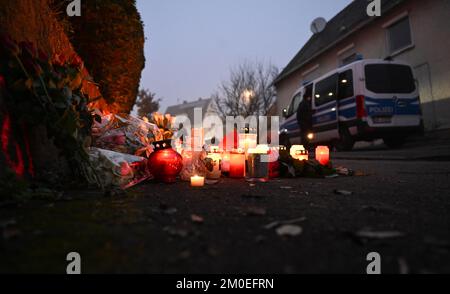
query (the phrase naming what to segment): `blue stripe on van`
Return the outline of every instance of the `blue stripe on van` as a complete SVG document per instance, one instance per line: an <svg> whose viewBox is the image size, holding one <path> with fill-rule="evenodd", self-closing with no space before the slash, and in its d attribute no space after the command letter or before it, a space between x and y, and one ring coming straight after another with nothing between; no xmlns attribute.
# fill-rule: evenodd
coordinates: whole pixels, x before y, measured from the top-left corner
<svg viewBox="0 0 450 294"><path fill-rule="evenodd" d="M397 99L395 102L394 99L388 99L365 97L367 112L369 116L373 116L388 115L388 116L395 115L421 115L420 101L419 97L411 98L407 98Z"/></svg>
<svg viewBox="0 0 450 294"><path fill-rule="evenodd" d="M330 112L322 114L323 115L314 115L313 118L313 125L322 124L329 122L331 122L336 121L337 117L337 113L335 111L331 112L330 110Z"/></svg>
<svg viewBox="0 0 450 294"><path fill-rule="evenodd" d="M339 116L341 116L347 119L354 118L355 118L357 113L356 112L356 105L355 103L354 107L343 110L339 110Z"/></svg>
<svg viewBox="0 0 450 294"><path fill-rule="evenodd" d="M334 99L334 101L330 102L327 103L322 106L317 107L315 110L315 112L321 112L326 110L330 108L330 107L334 107L338 104L337 103Z"/></svg>
<svg viewBox="0 0 450 294"><path fill-rule="evenodd" d="M349 97L351 98L347 98L340 101L339 104L340 107L346 106L348 105L356 102L356 97Z"/></svg>

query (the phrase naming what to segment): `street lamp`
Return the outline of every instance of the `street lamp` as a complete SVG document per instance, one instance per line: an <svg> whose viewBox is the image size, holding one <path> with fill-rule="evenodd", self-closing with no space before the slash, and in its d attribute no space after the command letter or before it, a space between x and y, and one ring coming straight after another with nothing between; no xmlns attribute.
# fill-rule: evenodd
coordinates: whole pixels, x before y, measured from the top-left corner
<svg viewBox="0 0 450 294"><path fill-rule="evenodd" d="M249 89L247 89L243 91L242 95L242 99L243 99L245 104L249 104L251 100L254 96L254 91Z"/></svg>

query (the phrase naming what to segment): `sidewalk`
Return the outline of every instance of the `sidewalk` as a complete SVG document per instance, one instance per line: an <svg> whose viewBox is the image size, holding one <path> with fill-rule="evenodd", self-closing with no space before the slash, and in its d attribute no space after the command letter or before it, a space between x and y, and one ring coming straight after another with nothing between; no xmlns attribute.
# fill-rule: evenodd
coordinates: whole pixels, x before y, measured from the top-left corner
<svg viewBox="0 0 450 294"><path fill-rule="evenodd" d="M415 161L419 160L432 161L450 161L450 129L427 132L421 136L417 136L410 138L405 146L399 149L390 149L385 146L381 140L374 141L373 143L359 142L355 145L355 149L350 152L336 152L332 154L333 158L338 159L365 160L408 160Z"/></svg>

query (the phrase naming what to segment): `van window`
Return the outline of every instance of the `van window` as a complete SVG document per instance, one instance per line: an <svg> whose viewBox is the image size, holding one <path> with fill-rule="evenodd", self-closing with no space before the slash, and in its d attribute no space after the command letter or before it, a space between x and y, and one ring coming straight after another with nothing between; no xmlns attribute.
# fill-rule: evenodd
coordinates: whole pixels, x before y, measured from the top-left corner
<svg viewBox="0 0 450 294"><path fill-rule="evenodd" d="M315 90L314 98L316 106L320 106L337 99L337 81L338 75L336 74L316 83Z"/></svg>
<svg viewBox="0 0 450 294"><path fill-rule="evenodd" d="M339 74L338 85L338 98L341 99L339 100L355 96L354 95L354 94L353 71L352 70L348 70Z"/></svg>
<svg viewBox="0 0 450 294"><path fill-rule="evenodd" d="M375 93L394 94L405 94L410 93L416 90L415 82L411 68L405 65L391 64L370 64L365 66L365 70L366 88L370 91Z"/></svg>
<svg viewBox="0 0 450 294"><path fill-rule="evenodd" d="M302 98L302 93L298 93L293 99L290 106L289 107L288 116L290 116L297 112L300 102L301 104Z"/></svg>

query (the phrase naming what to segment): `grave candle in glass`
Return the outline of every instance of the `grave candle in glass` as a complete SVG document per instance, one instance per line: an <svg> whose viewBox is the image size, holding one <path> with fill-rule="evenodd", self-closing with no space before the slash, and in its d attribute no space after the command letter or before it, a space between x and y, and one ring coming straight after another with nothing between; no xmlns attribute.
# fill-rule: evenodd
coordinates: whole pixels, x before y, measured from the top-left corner
<svg viewBox="0 0 450 294"><path fill-rule="evenodd" d="M328 147L326 146L318 146L316 149L316 159L320 164L325 166L329 164L330 160L330 152Z"/></svg>
<svg viewBox="0 0 450 294"><path fill-rule="evenodd" d="M211 150L206 157L204 161L205 161L205 165L207 170L206 177L208 179L210 179L215 180L220 178L222 173L221 168L222 160L222 156L219 152L219 148L217 147L211 147Z"/></svg>
<svg viewBox="0 0 450 294"><path fill-rule="evenodd" d="M303 145L293 145L290 150L290 154L292 158L298 160L302 161L303 160L308 161L309 159L308 151L306 150L305 149Z"/></svg>
<svg viewBox="0 0 450 294"><path fill-rule="evenodd" d="M243 151L241 150L237 150L239 151L232 152L230 155L230 169L229 173L231 178L244 178L245 176L245 155Z"/></svg>

